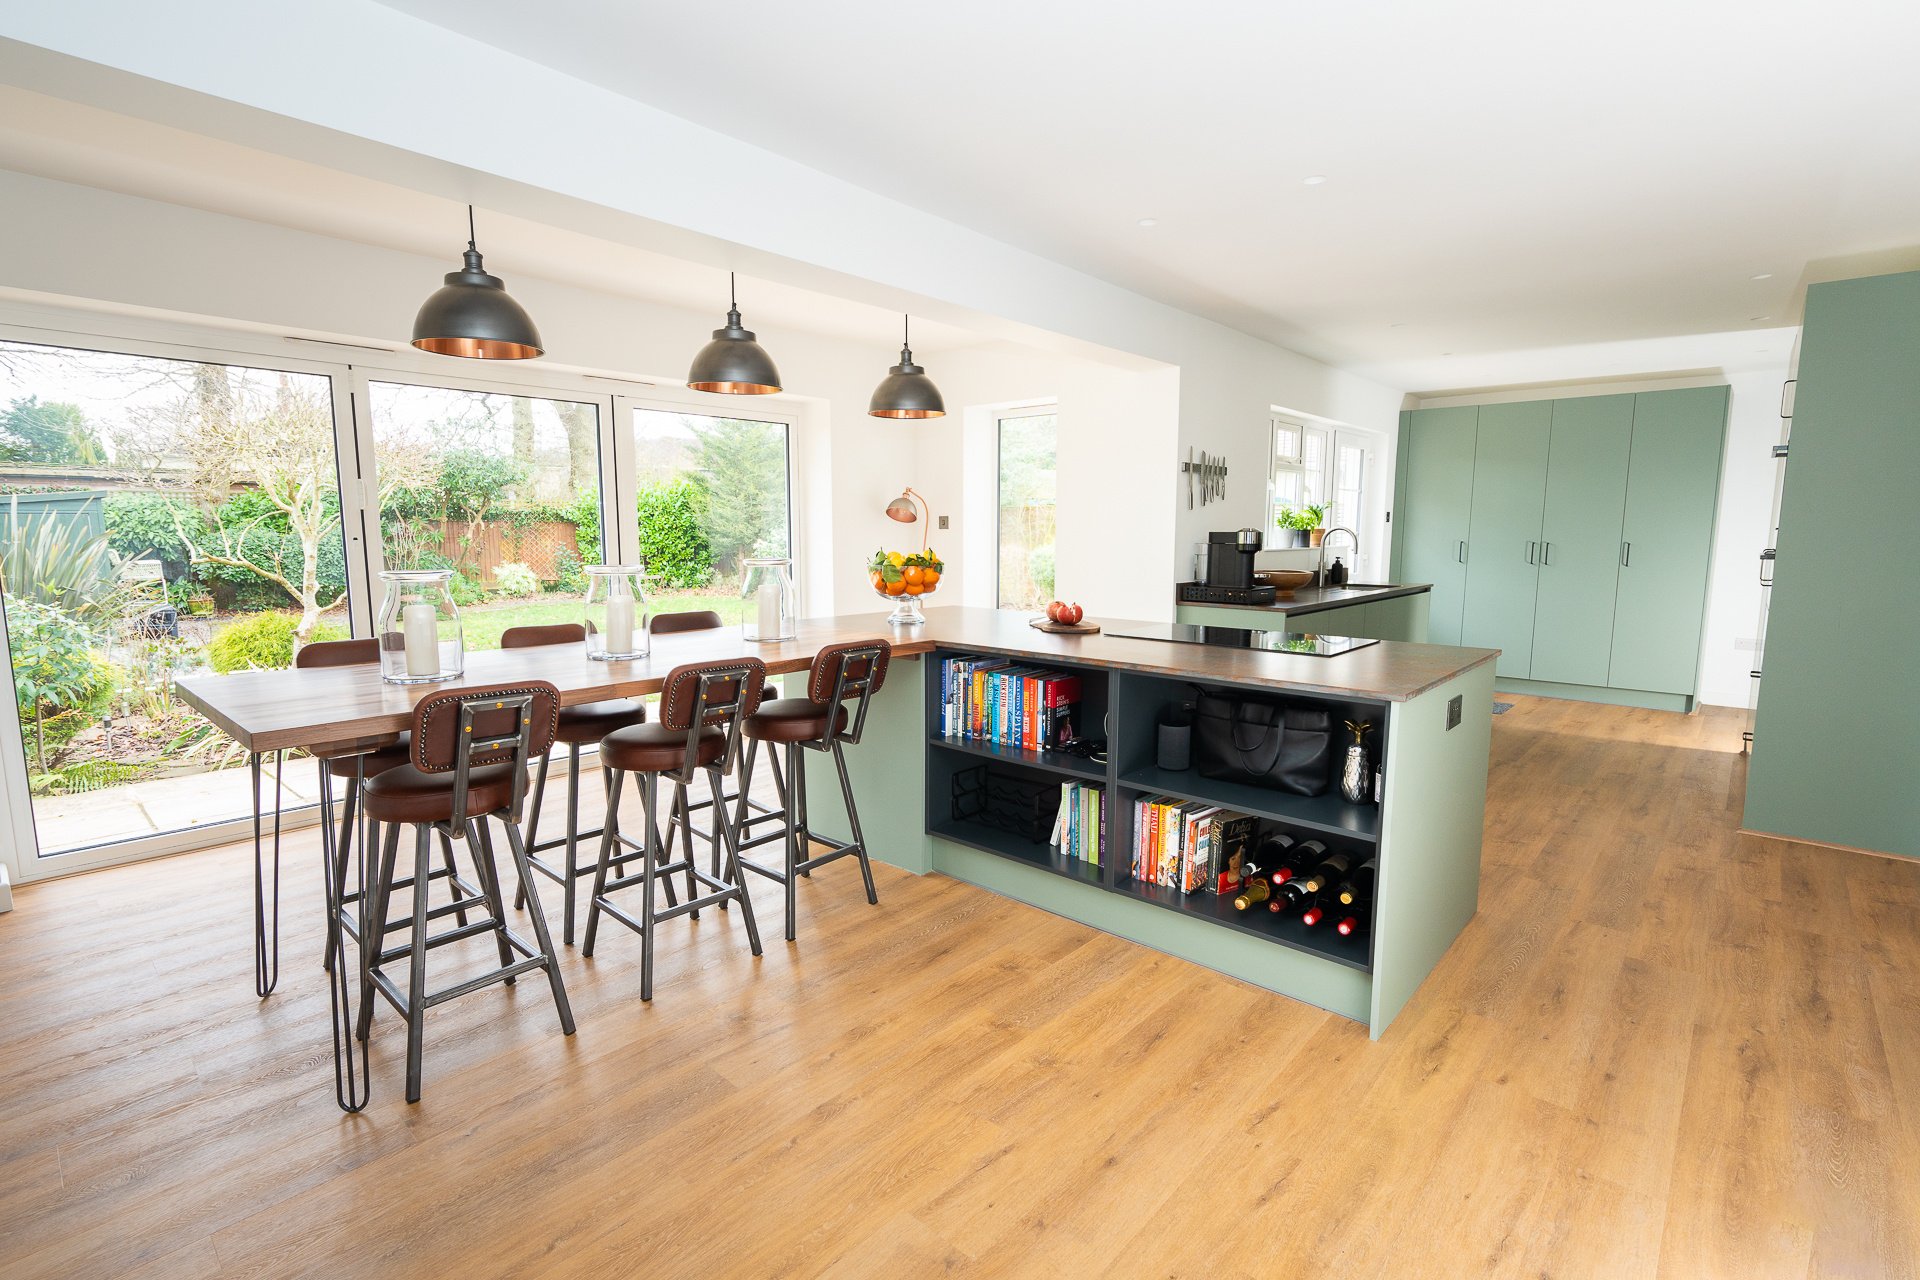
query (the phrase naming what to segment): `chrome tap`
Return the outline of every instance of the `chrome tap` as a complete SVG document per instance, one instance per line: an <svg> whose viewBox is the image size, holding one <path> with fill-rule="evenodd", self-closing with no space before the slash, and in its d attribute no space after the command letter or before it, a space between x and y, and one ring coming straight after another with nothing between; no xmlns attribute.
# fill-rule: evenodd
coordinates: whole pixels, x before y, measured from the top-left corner
<svg viewBox="0 0 1920 1280"><path fill-rule="evenodd" d="M1357 569L1360 550L1360 546L1357 534L1351 528L1340 526L1327 529L1323 534L1319 550L1319 557L1315 575L1315 586L1324 588L1327 584L1325 577L1327 548L1335 534L1345 533L1351 542Z"/></svg>

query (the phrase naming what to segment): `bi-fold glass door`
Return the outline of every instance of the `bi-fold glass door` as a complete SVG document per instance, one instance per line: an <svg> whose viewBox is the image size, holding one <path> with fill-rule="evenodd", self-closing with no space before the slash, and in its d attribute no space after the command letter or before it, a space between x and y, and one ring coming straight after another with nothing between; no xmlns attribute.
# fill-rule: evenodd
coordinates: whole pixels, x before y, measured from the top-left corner
<svg viewBox="0 0 1920 1280"><path fill-rule="evenodd" d="M25 329L0 329L0 649L15 695L0 717L0 767L9 814L0 836L17 879L88 866L195 845L252 814L245 758L226 737L173 696L173 679L181 673L286 664L301 642L349 634L366 610L353 485L343 433L350 418L339 367ZM284 779L283 803L296 807L313 801L308 769Z"/></svg>

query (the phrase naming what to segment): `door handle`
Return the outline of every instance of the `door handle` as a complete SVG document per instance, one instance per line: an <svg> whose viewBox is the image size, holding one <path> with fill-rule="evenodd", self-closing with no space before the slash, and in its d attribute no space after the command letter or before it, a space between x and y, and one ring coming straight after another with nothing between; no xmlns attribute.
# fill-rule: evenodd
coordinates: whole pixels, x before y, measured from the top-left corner
<svg viewBox="0 0 1920 1280"><path fill-rule="evenodd" d="M1551 542L1547 541L1542 544L1542 556L1541 563L1547 566L1551 566Z"/></svg>
<svg viewBox="0 0 1920 1280"><path fill-rule="evenodd" d="M1536 563L1536 557L1537 541L1529 541L1527 544L1527 562L1530 566Z"/></svg>
<svg viewBox="0 0 1920 1280"><path fill-rule="evenodd" d="M1463 540L1458 542L1457 551L1457 562L1462 564L1466 563L1466 542Z"/></svg>
<svg viewBox="0 0 1920 1280"><path fill-rule="evenodd" d="M1760 555L1761 565L1759 576L1759 583L1764 586L1771 586L1773 582L1773 577L1769 570L1776 563L1776 549L1767 547Z"/></svg>
<svg viewBox="0 0 1920 1280"><path fill-rule="evenodd" d="M1630 541L1623 541L1622 546L1622 558L1621 562L1623 567L1630 567L1631 561L1631 545Z"/></svg>

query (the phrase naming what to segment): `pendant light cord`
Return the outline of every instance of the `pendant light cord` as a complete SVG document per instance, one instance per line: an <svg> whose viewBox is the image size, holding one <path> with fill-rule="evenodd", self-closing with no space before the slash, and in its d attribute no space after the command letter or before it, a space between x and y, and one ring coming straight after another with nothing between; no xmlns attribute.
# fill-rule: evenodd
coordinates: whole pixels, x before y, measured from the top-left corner
<svg viewBox="0 0 1920 1280"><path fill-rule="evenodd" d="M474 205L468 204L469 220L469 250L477 250L477 241L474 217Z"/></svg>

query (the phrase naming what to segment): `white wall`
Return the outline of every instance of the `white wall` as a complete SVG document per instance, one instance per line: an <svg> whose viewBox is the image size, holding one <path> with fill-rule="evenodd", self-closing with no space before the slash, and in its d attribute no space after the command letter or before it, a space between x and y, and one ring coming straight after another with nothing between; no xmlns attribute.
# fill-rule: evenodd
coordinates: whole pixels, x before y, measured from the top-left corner
<svg viewBox="0 0 1920 1280"><path fill-rule="evenodd" d="M1747 707L1761 593L1758 553L1773 542L1770 516L1776 465L1769 452L1782 433L1778 412L1786 365L1772 368L1693 377L1527 387L1509 391L1420 396L1417 407L1514 402L1725 384L1730 388L1729 417L1710 567L1697 696L1706 705Z"/></svg>

